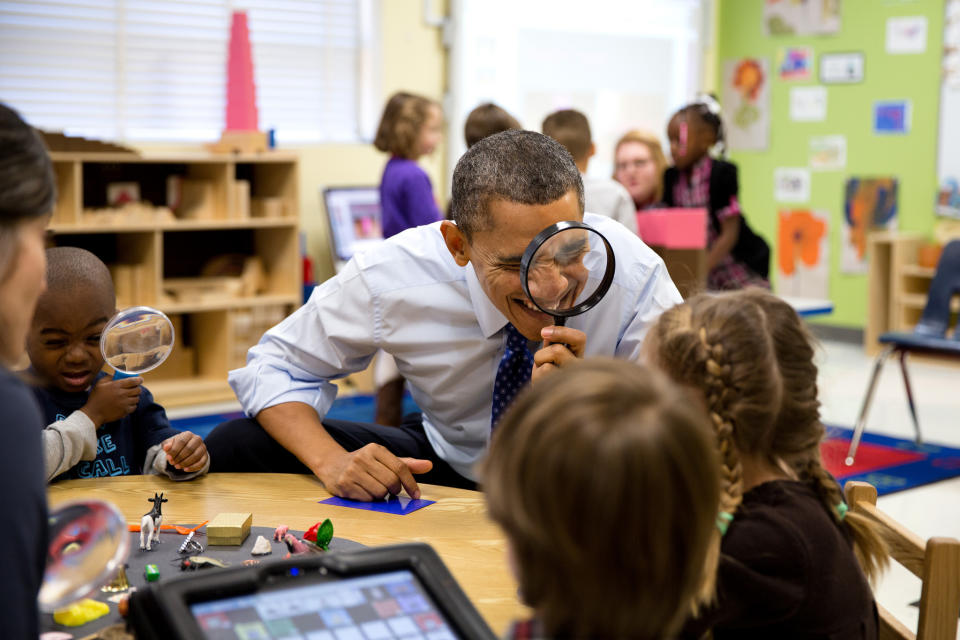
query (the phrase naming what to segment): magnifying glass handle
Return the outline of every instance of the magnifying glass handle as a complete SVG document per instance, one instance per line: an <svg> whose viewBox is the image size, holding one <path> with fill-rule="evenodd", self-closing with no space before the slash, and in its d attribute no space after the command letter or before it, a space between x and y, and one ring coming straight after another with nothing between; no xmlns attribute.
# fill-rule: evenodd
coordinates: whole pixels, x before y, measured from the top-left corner
<svg viewBox="0 0 960 640"><path fill-rule="evenodd" d="M561 327L565 326L566 318L565 316L553 316L555 326L557 326Z"/></svg>
<svg viewBox="0 0 960 640"><path fill-rule="evenodd" d="M123 372L119 370L115 370L115 372L112 379L115 380L129 378L136 377L140 374Z"/></svg>

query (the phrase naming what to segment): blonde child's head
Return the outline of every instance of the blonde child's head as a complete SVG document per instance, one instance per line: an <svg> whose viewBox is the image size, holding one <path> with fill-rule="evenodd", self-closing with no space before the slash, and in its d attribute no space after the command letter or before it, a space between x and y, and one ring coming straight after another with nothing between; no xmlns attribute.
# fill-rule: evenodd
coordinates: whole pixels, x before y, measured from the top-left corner
<svg viewBox="0 0 960 640"><path fill-rule="evenodd" d="M718 510L719 470L711 433L699 404L657 372L620 360L596 358L556 372L522 393L496 428L490 452L480 472L492 518L502 526L508 539L523 599L536 611L549 636L658 638L675 631L690 610L704 581L705 555Z"/></svg>
<svg viewBox="0 0 960 640"><path fill-rule="evenodd" d="M401 157L414 160L433 151L442 139L443 116L439 104L427 98L406 92L397 92L389 99L384 109L373 145L379 150Z"/></svg>
<svg viewBox="0 0 960 640"><path fill-rule="evenodd" d="M771 293L756 288L720 294L700 294L662 314L648 335L645 350L652 363L676 381L700 390L705 398L721 459L721 521L732 522L743 495L742 455L758 459L811 486L838 527L849 527L861 565L872 580L885 562L886 550L872 526L864 519L839 507L843 501L837 482L821 465L819 446L824 433L817 397L817 376L812 339L793 308ZM713 542L712 553L718 553L720 540L719 530Z"/></svg>

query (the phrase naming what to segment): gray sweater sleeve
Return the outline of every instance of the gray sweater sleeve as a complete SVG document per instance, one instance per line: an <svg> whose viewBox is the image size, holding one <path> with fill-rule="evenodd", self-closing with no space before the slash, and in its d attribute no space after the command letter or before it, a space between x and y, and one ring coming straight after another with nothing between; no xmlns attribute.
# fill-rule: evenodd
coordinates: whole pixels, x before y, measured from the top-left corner
<svg viewBox="0 0 960 640"><path fill-rule="evenodd" d="M97 452L97 442L96 427L90 418L78 409L72 413L64 420L52 423L42 430L42 436L45 468L47 481L68 470L82 460L95 460Z"/></svg>
<svg viewBox="0 0 960 640"><path fill-rule="evenodd" d="M150 474L165 475L175 481L183 481L193 479L207 473L210 467L209 455L204 465L200 470L189 472L178 470L167 462L166 455L161 443L153 446L148 449L144 460L143 471L144 474Z"/></svg>

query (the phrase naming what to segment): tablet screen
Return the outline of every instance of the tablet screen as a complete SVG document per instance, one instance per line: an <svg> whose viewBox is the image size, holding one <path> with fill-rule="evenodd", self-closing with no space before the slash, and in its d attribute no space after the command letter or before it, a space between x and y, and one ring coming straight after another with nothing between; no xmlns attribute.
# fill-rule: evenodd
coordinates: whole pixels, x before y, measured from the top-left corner
<svg viewBox="0 0 960 640"><path fill-rule="evenodd" d="M407 570L355 577L274 590L190 605L191 612L208 639L266 640L270 639L327 640L452 640L457 637L414 574Z"/></svg>

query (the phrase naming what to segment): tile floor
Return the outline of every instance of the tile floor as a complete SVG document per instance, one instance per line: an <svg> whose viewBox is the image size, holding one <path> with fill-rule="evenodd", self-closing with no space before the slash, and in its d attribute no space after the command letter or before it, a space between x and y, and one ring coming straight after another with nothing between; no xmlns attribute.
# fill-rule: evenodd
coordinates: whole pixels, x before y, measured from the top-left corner
<svg viewBox="0 0 960 640"><path fill-rule="evenodd" d="M819 385L823 419L826 423L853 428L857 417L873 362L860 345L834 341L822 341L818 356L820 371ZM919 361L910 363L909 368L924 440L960 448L960 366ZM960 537L960 478L893 494L879 499L879 507L925 539L934 535ZM898 363L889 359L881 376L867 423L867 431L912 439L913 433ZM911 628L916 629L918 609L909 604L919 599L920 581L898 565L891 568L877 587L878 600ZM187 417L203 412L215 413L238 410L236 403L226 403L218 406L169 411L171 417Z"/></svg>

